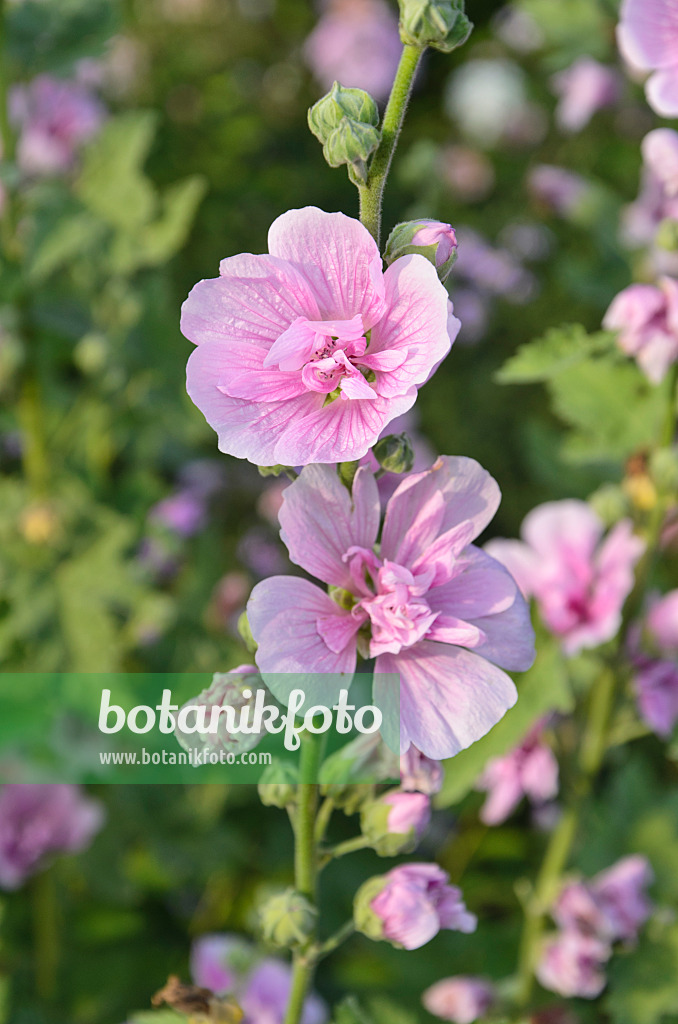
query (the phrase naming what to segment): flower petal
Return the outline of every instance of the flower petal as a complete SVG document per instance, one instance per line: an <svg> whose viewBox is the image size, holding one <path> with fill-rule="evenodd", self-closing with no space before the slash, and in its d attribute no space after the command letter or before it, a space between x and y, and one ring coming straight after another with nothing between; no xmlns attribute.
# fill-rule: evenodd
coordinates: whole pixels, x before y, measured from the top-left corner
<svg viewBox="0 0 678 1024"><path fill-rule="evenodd" d="M603 525L598 516L586 502L572 499L545 503L532 510L525 518L521 531L522 536L538 555L550 561L557 557L565 561L574 555L580 560L589 560L603 532Z"/></svg>
<svg viewBox="0 0 678 1024"><path fill-rule="evenodd" d="M632 65L647 70L666 67L678 63L678 6L671 0L624 0L621 9L618 30L618 42L623 55Z"/></svg>

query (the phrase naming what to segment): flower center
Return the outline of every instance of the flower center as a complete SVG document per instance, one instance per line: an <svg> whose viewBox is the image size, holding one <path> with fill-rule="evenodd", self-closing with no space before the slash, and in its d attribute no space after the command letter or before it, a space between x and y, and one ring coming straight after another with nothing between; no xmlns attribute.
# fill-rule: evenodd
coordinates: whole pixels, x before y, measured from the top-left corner
<svg viewBox="0 0 678 1024"><path fill-rule="evenodd" d="M302 380L308 390L331 395L335 392L344 399L375 399L377 395L367 378L375 379L368 366L362 371L357 365L365 355L367 343L361 315L357 314L351 320L312 321L300 316L278 337L265 357L263 365L267 368L276 367L284 371L300 371Z"/></svg>

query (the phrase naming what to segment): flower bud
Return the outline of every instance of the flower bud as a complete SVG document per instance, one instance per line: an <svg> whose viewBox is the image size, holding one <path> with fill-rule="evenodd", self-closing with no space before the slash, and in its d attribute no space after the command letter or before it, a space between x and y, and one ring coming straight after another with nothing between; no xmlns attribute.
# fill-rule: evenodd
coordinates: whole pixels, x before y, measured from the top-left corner
<svg viewBox="0 0 678 1024"><path fill-rule="evenodd" d="M256 666L242 665L226 673L214 673L211 685L195 697L185 703L175 719L175 733L180 744L187 750L204 748L212 752L239 753L250 750L258 744L266 731L245 731L249 728L250 710L255 700L255 690L264 688ZM205 729L211 725L213 715L219 714L216 731L198 731L204 728L200 716L201 708ZM186 713L186 728L180 727L179 716L184 709L193 707L200 710Z"/></svg>
<svg viewBox="0 0 678 1024"><path fill-rule="evenodd" d="M386 471L400 474L410 472L413 466L414 454L410 440L406 433L389 435L379 440L373 448L373 453L381 468Z"/></svg>
<svg viewBox="0 0 678 1024"><path fill-rule="evenodd" d="M471 23L464 13L464 0L400 0L400 36L403 43L423 47L429 46L447 53L451 52L467 40L473 27Z"/></svg>
<svg viewBox="0 0 678 1024"><path fill-rule="evenodd" d="M372 902L384 888L387 884L387 875L380 875L368 879L358 890L354 899L354 922L356 930L374 941L378 941L384 938L384 923L382 919L372 908Z"/></svg>
<svg viewBox="0 0 678 1024"><path fill-rule="evenodd" d="M671 494L678 490L678 448L673 447L656 450L650 457L650 475L658 490L663 494Z"/></svg>
<svg viewBox="0 0 678 1024"><path fill-rule="evenodd" d="M317 916L317 910L305 896L290 887L283 892L269 899L260 910L261 931L265 940L275 946L282 948L289 948L305 944L314 932Z"/></svg>
<svg viewBox="0 0 678 1024"><path fill-rule="evenodd" d="M253 655L256 653L258 646L252 634L248 618L246 611L243 611L238 619L237 628L239 634L248 652Z"/></svg>
<svg viewBox="0 0 678 1024"><path fill-rule="evenodd" d="M606 526L612 526L629 514L629 501L619 484L603 484L589 499L589 504Z"/></svg>
<svg viewBox="0 0 678 1024"><path fill-rule="evenodd" d="M331 167L338 167L347 163L352 180L363 183L367 176L367 161L381 141L381 134L378 127L379 117L377 105L373 98L364 90L353 88L345 88L335 82L330 92L311 107L308 113L309 128L322 144L324 157Z"/></svg>
<svg viewBox="0 0 678 1024"><path fill-rule="evenodd" d="M275 806L283 809L291 805L296 797L296 787L298 780L298 773L295 766L289 763L281 761L274 761L264 769L258 787L258 792L262 804L266 806Z"/></svg>
<svg viewBox="0 0 678 1024"><path fill-rule="evenodd" d="M430 801L426 795L415 792L402 792L395 790L367 804L361 812L361 829L375 851L379 856L395 856L402 853L412 852L430 822Z"/></svg>
<svg viewBox="0 0 678 1024"><path fill-rule="evenodd" d="M435 266L441 281L446 280L456 260L457 254L457 241L455 232L451 225L432 220L415 220L398 224L391 233L385 247L384 258L389 265L402 256L413 254L422 254Z"/></svg>

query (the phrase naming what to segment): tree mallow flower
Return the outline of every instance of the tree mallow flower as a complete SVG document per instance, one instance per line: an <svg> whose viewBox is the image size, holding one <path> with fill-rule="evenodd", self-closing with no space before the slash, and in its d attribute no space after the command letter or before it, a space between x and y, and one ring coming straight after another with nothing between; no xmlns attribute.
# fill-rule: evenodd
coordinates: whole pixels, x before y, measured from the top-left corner
<svg viewBox="0 0 678 1024"><path fill-rule="evenodd" d="M678 590L674 590L653 602L645 618L644 629L634 630L630 654L634 672L634 685L638 707L641 717L657 735L665 739L671 735L678 719Z"/></svg>
<svg viewBox="0 0 678 1024"><path fill-rule="evenodd" d="M431 809L429 797L419 792L405 792L398 790L392 790L371 801L366 802L361 809L361 832L370 842L373 849L381 856L392 856L413 850L430 824L431 816Z"/></svg>
<svg viewBox="0 0 678 1024"><path fill-rule="evenodd" d="M653 874L647 859L640 855L631 855L622 859L589 881L574 881L563 887L552 911L553 918L563 930L577 929L581 932L611 943L619 941L636 942L639 928L648 920L652 907L646 893L647 886L653 881Z"/></svg>
<svg viewBox="0 0 678 1024"><path fill-rule="evenodd" d="M651 382L658 384L678 358L678 281L666 276L660 279L658 286L647 284L632 284L617 295L608 309L603 320L603 325L606 329L619 331L618 343L624 352L635 357L637 363Z"/></svg>
<svg viewBox="0 0 678 1024"><path fill-rule="evenodd" d="M401 789L405 791L418 792L430 796L439 792L442 787L444 774L442 764L438 761L428 757L411 744L407 752L400 757Z"/></svg>
<svg viewBox="0 0 678 1024"><path fill-rule="evenodd" d="M443 979L431 986L423 993L422 1002L426 1010L433 1015L456 1024L471 1024L478 1019L483 1018L494 1002L495 998L494 986L488 981L482 978L470 976L456 976Z"/></svg>
<svg viewBox="0 0 678 1024"><path fill-rule="evenodd" d="M604 524L587 503L575 499L545 503L532 510L525 519L521 529L522 541L492 540L485 547L486 552L506 566L513 575L526 596L535 596L542 620L551 632L561 638L564 652L570 656L585 648L595 647L614 637L620 625L623 604L634 584L634 566L644 549L644 542L633 534L630 520L622 520L604 537Z"/></svg>
<svg viewBox="0 0 678 1024"><path fill-rule="evenodd" d="M399 947L411 950L425 945L441 930L446 929L469 933L475 931L478 919L466 909L460 889L448 884L449 875L435 863L406 863L398 866L386 874L369 879L356 893L354 913L357 928L373 940L387 940Z"/></svg>
<svg viewBox="0 0 678 1024"><path fill-rule="evenodd" d="M453 316L448 323L448 296L433 267L423 256L411 255L396 261L384 274L376 242L356 219L310 207L285 213L274 222L269 232L269 255L242 254L222 261L219 278L198 282L183 305L181 326L184 335L197 345L187 364L188 393L218 434L220 450L261 465L327 463L360 459L376 441L387 423L413 406L419 388L446 354L461 325Z"/></svg>
<svg viewBox="0 0 678 1024"><path fill-rule="evenodd" d="M507 755L490 760L477 784L478 788L489 792L480 814L481 820L487 825L499 825L514 811L524 795L537 807L556 797L558 790L558 763L549 747L541 739L541 723L531 730L523 742Z"/></svg>
<svg viewBox="0 0 678 1024"><path fill-rule="evenodd" d="M104 816L101 804L85 796L77 786L66 784L5 784L0 791L0 889L9 890L17 889L32 875L43 868L50 858L61 853L75 853L85 849L102 826Z"/></svg>
<svg viewBox="0 0 678 1024"><path fill-rule="evenodd" d="M659 114L666 117L675 117L678 113L678 8L673 0L623 0L617 32L617 40L621 53L633 68L652 72L646 83L646 93L648 104Z"/></svg>
<svg viewBox="0 0 678 1024"><path fill-rule="evenodd" d="M577 60L569 67L553 76L551 82L553 90L560 98L556 111L556 121L563 130L570 132L577 132L584 128L597 111L616 102L620 94L620 84L618 72L613 68L604 65L591 57L583 56Z"/></svg>
<svg viewBox="0 0 678 1024"><path fill-rule="evenodd" d="M545 988L565 997L577 997L593 999L600 995L606 983L604 967L610 955L609 945L596 937L572 930L568 930L549 937L544 944L540 960L536 969L536 974L539 981Z"/></svg>
<svg viewBox="0 0 678 1024"><path fill-rule="evenodd" d="M351 682L358 651L376 660L375 700L388 705L387 683L378 681L380 672L400 674L400 752L406 752L411 743L431 758L450 757L485 734L517 699L514 684L502 668L521 672L532 664L535 644L527 606L511 575L497 562L470 543L490 522L500 502L499 487L474 459L441 456L430 470L406 477L388 502L379 546L380 505L376 481L367 466L357 471L351 495L330 466L308 466L285 492L280 515L281 535L293 561L333 589L333 597L306 579L277 575L255 586L248 607L249 622L258 647L256 659L265 680L276 693L276 673L345 674Z"/></svg>

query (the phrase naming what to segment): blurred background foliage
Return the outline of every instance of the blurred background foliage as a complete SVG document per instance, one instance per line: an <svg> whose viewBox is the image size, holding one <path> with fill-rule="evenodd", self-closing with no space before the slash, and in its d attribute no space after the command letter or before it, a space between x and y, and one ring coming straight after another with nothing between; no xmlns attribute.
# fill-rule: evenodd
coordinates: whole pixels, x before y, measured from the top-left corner
<svg viewBox="0 0 678 1024"><path fill-rule="evenodd" d="M188 344L178 331L180 304L195 281L216 275L220 259L242 251L265 252L267 226L285 209L309 204L357 215L356 195L343 172L330 171L306 125L306 109L324 90L307 66L304 45L322 10L300 0L19 0L6 4L3 35L5 84L27 82L39 74L84 75L111 114L67 175L18 181L10 152L3 161L5 254L0 283L0 662L4 671L214 671L246 660L234 625L255 580L287 566L273 525L279 485L216 451L216 438L183 392ZM556 127L550 76L584 54L615 64L613 0L470 0L467 11L477 26L470 42L452 57L429 53L421 71L386 196L385 227L409 217L434 216L459 227L461 253L450 290L464 327L451 355L419 397L417 430L432 452L474 456L499 480L504 499L492 531L514 537L525 512L543 500L587 495L605 481L618 481L639 437L589 444L602 401L619 422L628 404L622 381L599 388L583 412L564 397L554 412L541 385L504 386L495 375L519 345L566 321L597 331L607 305L641 259L620 244L619 212L637 195L641 139L654 122L637 86L626 81L618 102L579 133L565 134ZM60 861L4 903L0 968L11 978L6 1019L21 1024L115 1024L147 1002L171 970L186 977L190 938L205 931L252 930L255 900L269 885L288 881L292 841L284 812L262 810L248 787L110 787L97 794L106 802L108 823L87 854ZM516 743L547 704L569 711L573 694L558 683L556 659L521 685L534 697L497 738L450 766L447 795L456 810L439 812L423 848L463 883L466 900L481 921L475 936L448 934L413 954L355 939L322 969L318 988L331 1000L349 989L398 997L377 1024L410 1024L423 988L447 973L483 973L499 979L513 970L520 920L516 887L538 860L544 838L525 814L498 831L478 824L479 794L470 791L483 759ZM649 853L667 891L677 898L678 840L674 770L664 764L654 739L624 750L591 811L580 867L593 872L628 850ZM652 1024L678 1005L675 957L663 981L653 977L659 1009L633 1012L626 990L657 954L642 948L633 981L620 957L607 1008L619 1024ZM384 866L374 854L363 853L330 868L324 881L329 927L340 924L359 881ZM569 168L579 189L556 195L534 187L533 171L543 164ZM565 443L564 421L583 428L583 443ZM582 1003L580 1019L597 1020L596 1012ZM676 945L675 926L660 941Z"/></svg>

